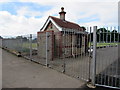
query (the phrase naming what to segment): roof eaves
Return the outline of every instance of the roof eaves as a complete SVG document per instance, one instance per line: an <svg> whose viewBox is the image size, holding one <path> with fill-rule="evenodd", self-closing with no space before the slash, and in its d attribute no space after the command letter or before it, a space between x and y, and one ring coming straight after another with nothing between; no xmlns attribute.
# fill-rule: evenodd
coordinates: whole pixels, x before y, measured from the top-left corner
<svg viewBox="0 0 120 90"><path fill-rule="evenodd" d="M54 24L59 31L62 31L62 27L59 26L51 17L50 15L41 29L40 31L44 31L47 26L47 25L49 22L50 21Z"/></svg>
<svg viewBox="0 0 120 90"><path fill-rule="evenodd" d="M43 26L40 30L41 31L43 31L43 29L45 26L45 25L50 17L51 16L49 16Z"/></svg>

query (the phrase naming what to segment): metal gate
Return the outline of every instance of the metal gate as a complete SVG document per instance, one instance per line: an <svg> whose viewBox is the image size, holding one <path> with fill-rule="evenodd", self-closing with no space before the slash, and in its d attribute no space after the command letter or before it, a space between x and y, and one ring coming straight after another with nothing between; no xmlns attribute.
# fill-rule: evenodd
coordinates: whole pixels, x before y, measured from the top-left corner
<svg viewBox="0 0 120 90"><path fill-rule="evenodd" d="M83 32L79 30L78 31L76 30L67 29L63 29L63 38L62 36L63 40L63 47L62 45L63 49L62 47L64 54L63 52L64 67L63 65L64 69L64 73L68 75L76 78L87 82L88 81L90 80L90 67L91 57L89 57L90 54L88 53L89 43L89 39L88 32Z"/></svg>
<svg viewBox="0 0 120 90"><path fill-rule="evenodd" d="M47 65L47 66L56 70L64 73L68 75L84 81L89 81L90 79L90 64L91 60L90 53L88 53L89 43L89 37L87 32L85 32L78 30L68 29L64 28L62 31L58 32L49 31L45 32L39 32L38 35L38 56L43 58L39 60L42 62L42 59L44 63L43 64Z"/></svg>
<svg viewBox="0 0 120 90"><path fill-rule="evenodd" d="M119 52L120 48L119 46L120 38L119 27L108 27L106 28L104 27L97 29L97 27L94 27L93 30L94 30L93 33L93 55L91 71L92 79L92 83L98 86L101 86L113 88L120 88L120 57Z"/></svg>

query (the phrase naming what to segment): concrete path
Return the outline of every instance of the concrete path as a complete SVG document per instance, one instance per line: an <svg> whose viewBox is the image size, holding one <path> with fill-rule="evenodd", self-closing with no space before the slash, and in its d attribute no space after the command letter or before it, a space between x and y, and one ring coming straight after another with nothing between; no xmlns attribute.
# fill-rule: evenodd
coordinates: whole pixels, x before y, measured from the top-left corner
<svg viewBox="0 0 120 90"><path fill-rule="evenodd" d="M63 74L49 68L47 68L38 64L32 62L27 60L20 57L18 57L4 50L2 50L2 76L3 74L2 80L2 84L3 82L2 87L5 88L78 88L84 85L84 82L78 81L80 80L75 79Z"/></svg>

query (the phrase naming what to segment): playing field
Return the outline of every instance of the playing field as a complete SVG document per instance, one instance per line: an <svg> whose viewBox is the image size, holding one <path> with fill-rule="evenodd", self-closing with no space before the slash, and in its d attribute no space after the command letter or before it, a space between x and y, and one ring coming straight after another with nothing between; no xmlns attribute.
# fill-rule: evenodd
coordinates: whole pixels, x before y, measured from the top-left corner
<svg viewBox="0 0 120 90"><path fill-rule="evenodd" d="M24 48L29 48L30 47L30 43L23 43L22 46ZM37 43L32 43L32 48L37 48Z"/></svg>
<svg viewBox="0 0 120 90"><path fill-rule="evenodd" d="M114 45L112 46L119 44L120 44L120 43L97 43L97 47L105 46ZM29 48L30 47L30 43L23 43L22 46L24 48ZM32 48L36 49L37 47L37 43L32 43ZM92 43L91 43L92 46L94 44ZM89 45L90 46L90 42Z"/></svg>
<svg viewBox="0 0 120 90"><path fill-rule="evenodd" d="M120 44L120 43L97 43L97 47L107 46L111 45L112 46ZM90 44L89 42L89 46L92 45L94 44L92 43Z"/></svg>

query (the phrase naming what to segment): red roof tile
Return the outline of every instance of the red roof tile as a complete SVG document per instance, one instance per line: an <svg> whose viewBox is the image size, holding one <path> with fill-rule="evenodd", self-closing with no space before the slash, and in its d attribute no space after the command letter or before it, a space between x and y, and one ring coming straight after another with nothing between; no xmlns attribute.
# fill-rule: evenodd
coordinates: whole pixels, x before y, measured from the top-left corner
<svg viewBox="0 0 120 90"><path fill-rule="evenodd" d="M62 20L58 18L51 16L50 16L54 21L57 25L63 28L76 29L82 30L81 29L79 25L65 20L65 21Z"/></svg>

